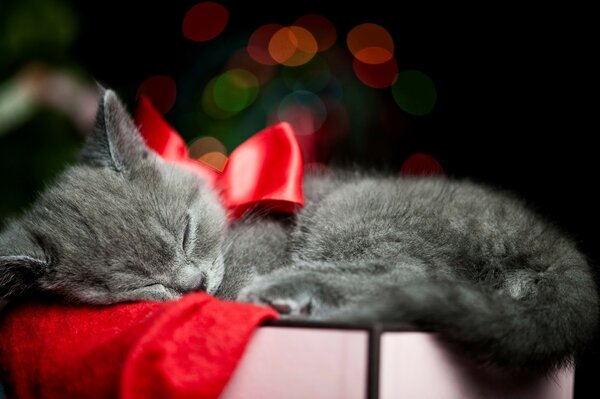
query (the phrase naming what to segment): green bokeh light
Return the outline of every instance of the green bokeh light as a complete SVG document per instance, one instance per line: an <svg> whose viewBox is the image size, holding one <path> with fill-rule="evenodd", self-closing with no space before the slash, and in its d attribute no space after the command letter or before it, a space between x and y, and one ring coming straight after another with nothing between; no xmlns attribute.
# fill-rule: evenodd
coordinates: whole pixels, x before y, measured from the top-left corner
<svg viewBox="0 0 600 399"><path fill-rule="evenodd" d="M435 86L430 78L422 72L415 70L406 70L399 73L396 81L392 87L392 93L395 101L401 109L410 114L418 116L423 116L429 114L434 108L437 98L437 94Z"/></svg>
<svg viewBox="0 0 600 399"><path fill-rule="evenodd" d="M236 114L234 113L225 111L216 105L214 98L214 90L216 82L218 78L212 78L208 83L205 88L203 92L201 101L202 103L202 107L205 113L212 118L221 120L230 118Z"/></svg>
<svg viewBox="0 0 600 399"><path fill-rule="evenodd" d="M32 0L8 1L0 0L0 76L6 66L12 72L23 63L33 60L52 61L64 61L67 57L69 48L77 37L78 27L78 17L69 2L58 0Z"/></svg>
<svg viewBox="0 0 600 399"><path fill-rule="evenodd" d="M257 78L251 73L243 69L232 69L221 74L214 83L213 94L214 104L223 111L231 113L238 113L251 105L256 98L259 91L258 87L259 83Z"/></svg>

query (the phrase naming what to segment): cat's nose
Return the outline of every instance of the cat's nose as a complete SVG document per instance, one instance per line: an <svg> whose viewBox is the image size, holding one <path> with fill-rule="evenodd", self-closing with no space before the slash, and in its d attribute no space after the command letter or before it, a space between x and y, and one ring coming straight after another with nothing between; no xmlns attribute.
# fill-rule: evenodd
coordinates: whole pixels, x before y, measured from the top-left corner
<svg viewBox="0 0 600 399"><path fill-rule="evenodd" d="M179 289L183 292L206 290L207 282L206 274L193 265L187 265L179 270L175 279L174 283L178 289Z"/></svg>

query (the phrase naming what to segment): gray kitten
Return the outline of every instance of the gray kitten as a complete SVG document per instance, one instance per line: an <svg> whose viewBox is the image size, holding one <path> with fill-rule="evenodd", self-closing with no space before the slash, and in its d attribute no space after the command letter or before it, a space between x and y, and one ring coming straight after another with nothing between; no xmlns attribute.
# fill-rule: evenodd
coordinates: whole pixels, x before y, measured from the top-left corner
<svg viewBox="0 0 600 399"><path fill-rule="evenodd" d="M522 202L506 194L470 183L437 178L404 178L367 175L360 173L338 172L330 175L306 177L304 187L307 204L289 228L268 220L242 221L233 231L234 238L226 257L226 275L217 295L270 306L286 315L324 320L404 323L418 328L440 332L444 338L482 362L521 372L546 372L571 362L573 356L592 339L598 318L598 295L587 260L559 230L530 211Z"/></svg>
<svg viewBox="0 0 600 399"><path fill-rule="evenodd" d="M255 213L227 227L226 216L215 194L194 174L164 162L145 146L130 117L111 90L104 93L94 132L83 149L81 163L67 170L24 216L10 223L0 237L0 298L7 300L30 291L48 291L72 301L100 304L149 299L167 300L201 288L224 299L236 299L271 306L286 316L347 321L382 321L401 322L436 331L482 361L517 370L546 371L568 362L592 338L598 315L598 297L587 261L570 240L530 211L518 199L470 183L439 179L412 179L343 172L305 177L306 206L290 221L273 220Z"/></svg>
<svg viewBox="0 0 600 399"><path fill-rule="evenodd" d="M101 304L140 300L170 300L192 290L204 289L213 294L220 284L224 270L221 252L226 225L226 216L215 193L193 173L162 161L160 157L146 147L133 122L113 92L106 90L101 101L94 131L82 150L80 163L70 168L49 188L44 192L30 210L19 219L12 221L0 236L0 298L5 300L33 289L52 292L72 301Z"/></svg>

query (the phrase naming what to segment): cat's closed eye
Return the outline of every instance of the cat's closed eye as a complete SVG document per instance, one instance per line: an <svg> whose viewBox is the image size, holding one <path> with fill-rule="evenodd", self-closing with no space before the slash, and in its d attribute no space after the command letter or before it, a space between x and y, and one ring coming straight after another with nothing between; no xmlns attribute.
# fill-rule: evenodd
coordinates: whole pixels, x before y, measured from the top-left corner
<svg viewBox="0 0 600 399"><path fill-rule="evenodd" d="M182 244L182 248L185 254L189 254L189 252L193 247L195 239L195 232L196 230L194 221L191 215L189 213L186 218L185 226L183 235Z"/></svg>
<svg viewBox="0 0 600 399"><path fill-rule="evenodd" d="M96 124L81 153L79 163L69 168L43 194L32 208L0 235L0 300L16 297L29 290L38 289L49 291L69 300L97 304L108 304L126 301L174 299L185 293L203 289L214 293L221 282L224 271L221 250L226 222L225 213L217 196L207 184L195 174L177 165L165 162L147 147L132 119L113 92L105 91L100 102ZM37 236L47 237L53 252L51 257L46 256Z"/></svg>

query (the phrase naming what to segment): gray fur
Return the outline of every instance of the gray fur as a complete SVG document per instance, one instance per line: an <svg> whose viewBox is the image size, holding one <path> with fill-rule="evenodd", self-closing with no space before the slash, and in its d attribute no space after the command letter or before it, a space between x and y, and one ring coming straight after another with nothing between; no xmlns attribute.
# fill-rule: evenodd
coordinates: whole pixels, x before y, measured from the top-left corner
<svg viewBox="0 0 600 399"><path fill-rule="evenodd" d="M513 197L472 183L439 178L405 178L347 173L337 173L323 176L308 176L305 181L307 205L299 214L290 235L288 250L279 268L265 275L257 272L251 282L238 293L238 299L271 306L290 317L309 317L322 320L393 322L407 323L416 327L441 332L443 336L482 361L520 371L545 371L567 363L592 338L598 317L598 297L587 260L576 248L573 242ZM254 234L245 237L247 248Z"/></svg>
<svg viewBox="0 0 600 399"><path fill-rule="evenodd" d="M201 288L222 297L271 306L287 317L307 317L321 320L402 322L436 331L482 361L518 370L545 371L569 361L591 338L598 318L598 298L587 260L567 237L511 196L475 184L438 178L402 178L347 172L305 177L306 206L292 220L277 220L255 213L227 227L226 216L215 194L191 172L164 162L145 146L132 121L112 91L103 94L95 129L82 152L81 163L68 169L22 217L10 223L0 237L0 300L5 302L31 291L49 291L71 301L102 304L136 300L167 300Z"/></svg>
<svg viewBox="0 0 600 399"><path fill-rule="evenodd" d="M227 219L215 194L192 173L164 162L145 146L131 119L113 92L106 91L101 100L95 130L83 149L80 163L68 169L40 197L31 209L20 218L10 223L0 237L0 297L4 301L33 288L54 293L73 301L100 304L149 299L168 300L202 287L213 293L220 284L224 270L220 251Z"/></svg>

